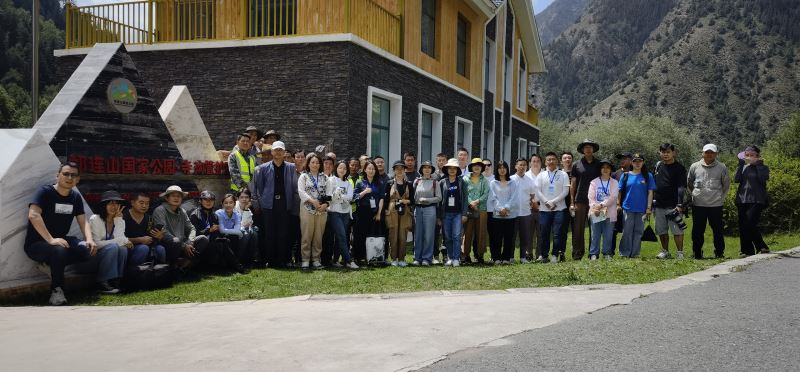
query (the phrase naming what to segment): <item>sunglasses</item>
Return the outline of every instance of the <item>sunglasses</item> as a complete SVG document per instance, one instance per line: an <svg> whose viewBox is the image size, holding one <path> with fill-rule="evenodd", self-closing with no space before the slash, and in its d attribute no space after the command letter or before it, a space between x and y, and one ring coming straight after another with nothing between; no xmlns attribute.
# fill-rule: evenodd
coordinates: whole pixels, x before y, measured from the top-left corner
<svg viewBox="0 0 800 372"><path fill-rule="evenodd" d="M80 175L78 173L62 172L61 175L67 178L78 178Z"/></svg>

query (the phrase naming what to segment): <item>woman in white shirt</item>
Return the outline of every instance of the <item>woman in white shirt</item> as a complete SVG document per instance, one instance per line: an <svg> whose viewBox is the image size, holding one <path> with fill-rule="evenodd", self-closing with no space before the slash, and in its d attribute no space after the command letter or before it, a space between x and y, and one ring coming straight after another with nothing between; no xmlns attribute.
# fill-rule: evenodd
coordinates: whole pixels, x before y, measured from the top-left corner
<svg viewBox="0 0 800 372"><path fill-rule="evenodd" d="M125 223L122 217L123 208L120 203L124 200L117 191L107 191L102 194L97 214L92 215L89 220L91 227L92 237L97 246L97 259L98 263L97 280L97 286L102 293L111 294L119 293L119 283L124 273L128 251L134 247L125 235Z"/></svg>
<svg viewBox="0 0 800 372"><path fill-rule="evenodd" d="M490 250L494 264L511 264L513 257L515 246L514 241L516 220L518 215L519 202L517 194L518 190L518 183L510 178L510 170L508 164L501 160L496 163L494 178L490 183L490 204L489 208L492 212L493 222L490 229Z"/></svg>
<svg viewBox="0 0 800 372"><path fill-rule="evenodd" d="M348 268L355 269L359 268L357 264L352 261L349 248L349 238L348 227L350 224L352 216L352 209L350 203L353 198L353 185L348 179L349 170L347 161L341 160L336 163L334 170L334 174L328 178L328 193L331 197L330 206L328 210L328 217L331 221L331 226L333 229L335 244L341 256L344 260Z"/></svg>
<svg viewBox="0 0 800 372"><path fill-rule="evenodd" d="M327 213L330 197L326 194L328 178L321 172L322 163L321 158L314 153L310 153L306 158L305 169L298 180L298 193L300 201L301 243L301 268L308 269L310 260L312 268L319 269L323 268L321 263L322 239L327 219Z"/></svg>

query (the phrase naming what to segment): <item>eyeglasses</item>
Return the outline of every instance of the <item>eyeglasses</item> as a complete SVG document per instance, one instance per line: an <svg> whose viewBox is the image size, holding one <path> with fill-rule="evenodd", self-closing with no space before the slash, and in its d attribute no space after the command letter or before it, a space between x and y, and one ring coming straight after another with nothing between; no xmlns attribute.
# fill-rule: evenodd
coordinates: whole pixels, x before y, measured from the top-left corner
<svg viewBox="0 0 800 372"><path fill-rule="evenodd" d="M491 167L493 165L489 163L485 163L483 164L487 167Z"/></svg>
<svg viewBox="0 0 800 372"><path fill-rule="evenodd" d="M61 175L67 178L78 178L80 175L78 173L62 172Z"/></svg>

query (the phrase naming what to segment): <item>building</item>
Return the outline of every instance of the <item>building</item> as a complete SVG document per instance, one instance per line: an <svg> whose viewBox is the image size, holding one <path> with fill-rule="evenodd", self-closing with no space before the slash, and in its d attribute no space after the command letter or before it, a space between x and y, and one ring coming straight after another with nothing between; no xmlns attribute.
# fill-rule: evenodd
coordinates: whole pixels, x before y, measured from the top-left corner
<svg viewBox="0 0 800 372"><path fill-rule="evenodd" d="M530 0L141 0L117 4L80 7L67 4L66 49L55 52L65 81L95 42L123 41L157 102L161 103L173 85L187 85L217 148L231 148L237 131L251 125L280 131L290 148L310 149L324 143L340 155L379 154L391 161L399 159L404 151L416 152L421 160L433 159L439 151L452 156L459 147L469 148L473 156L510 160L536 152L539 142L537 109L528 103L528 75L544 72L543 58Z"/></svg>

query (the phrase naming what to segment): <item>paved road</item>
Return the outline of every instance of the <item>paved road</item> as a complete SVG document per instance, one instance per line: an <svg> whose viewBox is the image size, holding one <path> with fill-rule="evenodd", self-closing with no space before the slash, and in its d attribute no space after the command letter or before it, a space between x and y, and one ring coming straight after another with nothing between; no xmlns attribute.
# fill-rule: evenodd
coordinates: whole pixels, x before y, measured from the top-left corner
<svg viewBox="0 0 800 372"><path fill-rule="evenodd" d="M638 371L662 370L669 371L703 370L718 371L800 371L800 258L786 257L755 263L744 271L714 280L640 298L627 305L614 306L553 325L501 339L484 346L463 350L422 370L431 371L530 371L534 370L585 371L589 370Z"/></svg>

